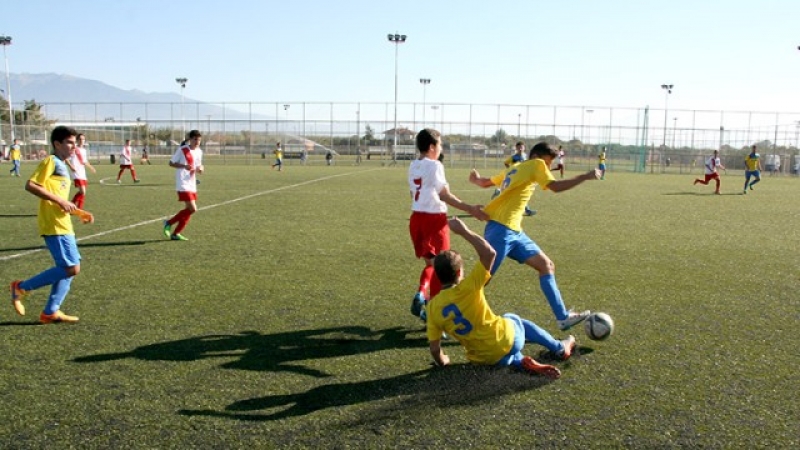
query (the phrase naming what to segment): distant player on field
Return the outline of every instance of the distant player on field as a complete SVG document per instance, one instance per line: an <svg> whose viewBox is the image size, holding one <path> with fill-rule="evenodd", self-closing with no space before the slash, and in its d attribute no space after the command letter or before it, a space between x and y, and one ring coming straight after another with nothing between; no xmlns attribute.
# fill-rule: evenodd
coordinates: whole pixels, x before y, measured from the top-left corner
<svg viewBox="0 0 800 450"><path fill-rule="evenodd" d="M530 320L523 319L515 314L506 314L501 317L494 314L485 298L484 287L491 279L490 269L495 259L496 252L485 239L468 229L461 220L454 218L449 221L449 227L452 232L461 236L471 244L478 254L479 260L468 276L464 276L464 265L461 255L457 251L447 250L437 255L434 260L435 271L442 284L442 291L432 298L427 308L427 334L431 355L438 366L449 365L449 358L444 352L441 346L442 333L452 336L464 347L469 361L479 365L511 366L533 374L538 374L554 379L560 377L560 371L554 366L539 363L532 358L521 353L527 340L543 346L559 359L566 360L571 356L577 342L572 335L560 342Z"/></svg>
<svg viewBox="0 0 800 450"><path fill-rule="evenodd" d="M95 168L89 163L88 151L86 148L86 139L84 134L80 133L77 137L77 144L74 152L69 161L72 172L73 170L74 185L78 190L71 201L79 208L83 210L85 197L87 190L88 181L86 173L86 168L90 169L92 173L96 173Z"/></svg>
<svg viewBox="0 0 800 450"><path fill-rule="evenodd" d="M192 130L189 134L188 142L180 147L172 156L168 165L176 169L176 187L179 201L183 201L186 206L170 219L164 222L163 233L172 240L187 242L188 238L184 237L181 233L188 223L191 217L197 210L196 200L197 196L197 181L196 174L203 174L204 168L202 163L203 155L200 145L203 135L197 130ZM177 225L175 229L171 230L173 225Z"/></svg>
<svg viewBox="0 0 800 450"><path fill-rule="evenodd" d="M120 169L117 178L117 183L120 184L121 182L121 177L125 170L130 170L132 178L135 183L140 183L136 176L136 172L132 161L133 153L133 149L131 145L131 140L127 139L120 155Z"/></svg>
<svg viewBox="0 0 800 450"><path fill-rule="evenodd" d="M10 149L9 158L12 163L12 167L9 172L14 176L19 177L21 176L20 172L21 160L21 148L19 143L19 139L14 139L13 144Z"/></svg>
<svg viewBox="0 0 800 450"><path fill-rule="evenodd" d="M60 308L70 289L73 278L80 272L80 263L81 257L74 234L70 213L77 209L76 205L69 201L70 177L66 161L72 154L77 144L76 138L78 134L74 129L63 126L59 126L53 129L50 138L54 153L41 161L24 188L29 192L40 198L38 216L38 229L55 262L54 266L24 281L13 281L10 287L12 304L18 315L25 315L24 298L32 291L50 284L51 288L47 302L39 318L40 322L44 324L61 322L70 323L78 322L79 318L64 314Z"/></svg>
<svg viewBox="0 0 800 450"><path fill-rule="evenodd" d="M271 166L273 170L277 167L278 171L281 171L283 163L282 164L283 154L280 142L276 142L276 147L273 152L274 154L275 159L275 163Z"/></svg>
<svg viewBox="0 0 800 450"><path fill-rule="evenodd" d="M501 194L487 205L483 210L491 216L486 226L484 236L498 254L490 271L493 275L506 257L529 266L538 272L540 287L546 298L561 330L566 330L585 319L591 312L587 310L580 313L567 310L556 282L554 264L533 240L522 230L521 223L525 205L529 202L537 185L545 190L550 190L557 193L571 189L586 181L599 179L600 169L593 170L570 179L556 181L549 168L557 154L554 148L545 142L540 142L530 150L530 159L495 175L490 178L481 177L477 170L473 169L469 177L470 182L484 188L501 186Z"/></svg>
<svg viewBox="0 0 800 450"><path fill-rule="evenodd" d="M413 315L419 316L427 300L436 295L441 287L433 268L433 258L442 251L449 249L449 234L447 220L447 204L468 213L480 220L486 220L488 216L482 210L480 205L468 205L451 193L445 176L443 164L438 160L442 150L441 136L438 131L426 128L417 133L416 144L419 154L418 158L410 163L408 174L408 180L412 203L412 213L409 225L409 230L416 257L424 259L425 267L420 275L418 289L412 300L411 311Z"/></svg>
<svg viewBox="0 0 800 450"><path fill-rule="evenodd" d="M600 172L600 179L603 180L605 179L606 165L606 160L607 156L606 147L604 146L598 156L598 169Z"/></svg>
<svg viewBox="0 0 800 450"><path fill-rule="evenodd" d="M553 170L561 172L560 173L561 180L564 178L565 162L565 153L561 145L559 145L557 155L556 166Z"/></svg>
<svg viewBox="0 0 800 450"><path fill-rule="evenodd" d="M708 185L711 179L715 180L716 186L714 194L720 195L720 187L721 183L718 171L719 168L726 169L721 163L718 150L714 150L714 154L705 161L705 175L704 179L695 179L693 185L699 184Z"/></svg>
<svg viewBox="0 0 800 450"><path fill-rule="evenodd" d="M745 174L745 181L743 190L743 194L747 194L748 188L753 191L753 186L761 180L760 173L762 169L761 161L759 153L757 153L757 146L752 144L751 153L745 157L745 163L746 167ZM751 182L750 182L751 176L755 179Z"/></svg>

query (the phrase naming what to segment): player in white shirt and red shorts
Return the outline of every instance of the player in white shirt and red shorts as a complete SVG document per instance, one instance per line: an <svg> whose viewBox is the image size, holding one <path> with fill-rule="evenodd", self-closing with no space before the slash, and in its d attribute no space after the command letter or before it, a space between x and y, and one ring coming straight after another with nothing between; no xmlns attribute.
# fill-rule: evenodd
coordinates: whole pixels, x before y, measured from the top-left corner
<svg viewBox="0 0 800 450"><path fill-rule="evenodd" d="M140 180L137 179L135 168L133 166L132 159L133 149L131 145L131 139L126 140L122 151L120 155L120 169L117 178L117 183L120 184L122 175L126 169L130 170L134 183L139 183Z"/></svg>
<svg viewBox="0 0 800 450"><path fill-rule="evenodd" d="M411 313L419 317L425 304L441 290L441 285L435 274L433 266L433 258L442 251L450 249L447 211L447 204L468 213L480 220L486 220L487 216L479 205L466 204L450 192L444 172L444 167L438 159L442 152L441 136L438 131L426 128L420 131L416 138L416 144L420 154L409 166L408 179L412 203L412 212L409 228L411 238L417 258L422 258L425 262L425 267L420 275L419 288L412 301Z"/></svg>
<svg viewBox="0 0 800 450"><path fill-rule="evenodd" d="M191 130L186 144L181 146L172 156L169 162L170 167L176 168L176 188L178 195L178 200L184 202L185 207L170 219L164 222L163 234L173 240L188 241L181 233L188 223L191 217L197 210L196 200L197 196L197 174L203 173L204 168L202 163L203 153L200 145L203 135L197 130ZM175 230L171 228L176 225Z"/></svg>
<svg viewBox="0 0 800 450"><path fill-rule="evenodd" d="M88 182L86 172L86 168L90 169L92 173L96 173L95 168L89 163L88 152L85 146L86 139L83 133L77 135L77 144L74 153L69 159L69 165L73 173L73 177L74 185L78 190L71 201L80 209L83 209Z"/></svg>

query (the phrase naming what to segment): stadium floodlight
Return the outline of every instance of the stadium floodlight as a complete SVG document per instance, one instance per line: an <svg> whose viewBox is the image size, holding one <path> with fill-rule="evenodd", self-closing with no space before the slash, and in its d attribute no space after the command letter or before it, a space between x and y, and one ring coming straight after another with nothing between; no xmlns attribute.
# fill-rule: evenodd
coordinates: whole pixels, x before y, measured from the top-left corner
<svg viewBox="0 0 800 450"><path fill-rule="evenodd" d="M423 123L423 128L425 127L426 97L426 89L427 85L431 83L431 79L427 78L420 78L420 82L423 86L423 111L422 109L423 115L422 121Z"/></svg>
<svg viewBox="0 0 800 450"><path fill-rule="evenodd" d="M181 114L182 124L183 136L182 140L186 138L186 128L184 112L184 90L189 79L184 77L179 77L174 80L181 86Z"/></svg>
<svg viewBox="0 0 800 450"><path fill-rule="evenodd" d="M397 127L397 116L398 94L398 49L399 45L405 42L408 36L395 33L396 34L388 34L387 37L389 41L395 44L395 77L394 100L394 147L397 147L397 136L398 132Z"/></svg>
<svg viewBox="0 0 800 450"><path fill-rule="evenodd" d="M3 35L4 36L0 36L0 43L3 47L6 76L6 96L8 104L9 112L10 137L12 144L15 138L14 119L10 81L10 77L9 66L6 47L12 44L12 37Z"/></svg>
<svg viewBox="0 0 800 450"><path fill-rule="evenodd" d="M666 148L667 123L668 115L668 103L669 93L670 95L674 86L673 84L661 84L661 88L665 90L665 100L664 123L662 148Z"/></svg>

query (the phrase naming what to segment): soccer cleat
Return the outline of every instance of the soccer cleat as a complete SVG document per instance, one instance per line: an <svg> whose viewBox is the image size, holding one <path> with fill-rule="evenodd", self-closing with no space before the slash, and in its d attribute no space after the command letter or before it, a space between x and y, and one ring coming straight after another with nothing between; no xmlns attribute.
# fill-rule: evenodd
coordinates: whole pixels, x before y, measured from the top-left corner
<svg viewBox="0 0 800 450"><path fill-rule="evenodd" d="M163 226L163 234L166 236L164 237L170 238L171 236L171 226L168 221L165 220Z"/></svg>
<svg viewBox="0 0 800 450"><path fill-rule="evenodd" d="M550 379L557 379L562 375L559 369L551 365L543 364L539 363L529 356L524 356L521 362L520 367L522 370L530 374L542 375Z"/></svg>
<svg viewBox="0 0 800 450"><path fill-rule="evenodd" d="M424 296L422 292L418 292L413 298L410 310L413 315L422 318L421 314L424 309L425 304L425 300Z"/></svg>
<svg viewBox="0 0 800 450"><path fill-rule="evenodd" d="M180 234L172 234L170 237L171 240L176 241L188 241L189 239Z"/></svg>
<svg viewBox="0 0 800 450"><path fill-rule="evenodd" d="M121 184L121 180L119 179L116 180L117 184Z"/></svg>
<svg viewBox="0 0 800 450"><path fill-rule="evenodd" d="M747 190L745 188L742 193L745 195L747 194Z"/></svg>
<svg viewBox="0 0 800 450"><path fill-rule="evenodd" d="M532 216L536 214L538 212L535 210L531 210L530 208L526 207L524 212L524 216Z"/></svg>
<svg viewBox="0 0 800 450"><path fill-rule="evenodd" d="M10 288L12 304L17 314L21 315L25 315L25 308L22 302L29 293L18 286L21 282L20 280L16 280L11 283Z"/></svg>
<svg viewBox="0 0 800 450"><path fill-rule="evenodd" d="M560 330L565 331L569 329L573 326L581 322L587 318L592 312L588 310L578 313L571 310L568 313L568 317L562 320L557 320L557 323Z"/></svg>
<svg viewBox="0 0 800 450"><path fill-rule="evenodd" d="M556 354L556 358L565 361L570 358L576 347L576 340L574 336L570 335L565 340L560 341L564 349Z"/></svg>
<svg viewBox="0 0 800 450"><path fill-rule="evenodd" d="M136 184L140 183L140 180L136 179L138 180L134 180L134 184L135 182Z"/></svg>
<svg viewBox="0 0 800 450"><path fill-rule="evenodd" d="M41 324L62 323L75 323L79 321L79 317L67 315L59 310L54 313L49 315L42 312L40 316L39 320Z"/></svg>

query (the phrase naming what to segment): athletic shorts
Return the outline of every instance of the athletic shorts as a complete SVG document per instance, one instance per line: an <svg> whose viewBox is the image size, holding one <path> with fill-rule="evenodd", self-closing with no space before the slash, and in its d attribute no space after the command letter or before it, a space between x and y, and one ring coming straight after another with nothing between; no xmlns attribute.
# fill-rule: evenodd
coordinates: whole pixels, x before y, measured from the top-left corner
<svg viewBox="0 0 800 450"><path fill-rule="evenodd" d="M517 315L512 313L507 313L502 316L508 323L513 325L515 331L514 336L514 341L509 352L498 361L494 366L501 367L512 365L516 367L520 365L523 358L522 350L525 344L525 331L522 323L522 319Z"/></svg>
<svg viewBox="0 0 800 450"><path fill-rule="evenodd" d="M193 201L197 199L197 192L179 191L177 192L179 201Z"/></svg>
<svg viewBox="0 0 800 450"><path fill-rule="evenodd" d="M132 164L128 164L124 165L119 165L120 169L131 169L133 167Z"/></svg>
<svg viewBox="0 0 800 450"><path fill-rule="evenodd" d="M84 186L84 187L88 185L88 181L86 180L78 179L74 179L74 186L77 188Z"/></svg>
<svg viewBox="0 0 800 450"><path fill-rule="evenodd" d="M599 170L606 170L606 164L599 164Z"/></svg>
<svg viewBox="0 0 800 450"><path fill-rule="evenodd" d="M48 235L44 237L45 243L53 258L57 267L67 268L78 265L81 259L76 240L74 235Z"/></svg>
<svg viewBox="0 0 800 450"><path fill-rule="evenodd" d="M541 251L537 244L522 231L514 231L507 227L495 221L489 221L485 228L484 237L495 251L496 255L495 260L490 272L493 276L495 274L503 260L507 257L522 264L531 257L538 255Z"/></svg>
<svg viewBox="0 0 800 450"><path fill-rule="evenodd" d="M555 168L554 170L560 170L564 169L564 165L562 164L558 164Z"/></svg>
<svg viewBox="0 0 800 450"><path fill-rule="evenodd" d="M707 184L710 180L714 179L715 180L719 180L720 178L718 173L713 173L711 174L705 174L705 176L704 180Z"/></svg>
<svg viewBox="0 0 800 450"><path fill-rule="evenodd" d="M760 178L760 170L755 170L751 171L747 170L745 172L745 177L749 179L749 178L753 177Z"/></svg>
<svg viewBox="0 0 800 450"><path fill-rule="evenodd" d="M280 159L276 159L275 161L275 165L282 165L282 160Z"/></svg>
<svg viewBox="0 0 800 450"><path fill-rule="evenodd" d="M409 227L410 235L415 251L416 258L432 258L441 252L450 248L449 231L446 213L425 213L414 211L411 216Z"/></svg>

